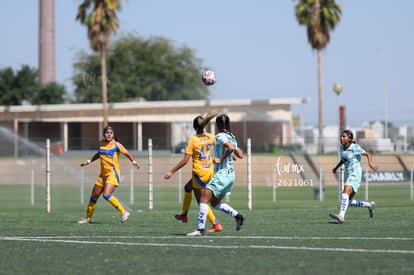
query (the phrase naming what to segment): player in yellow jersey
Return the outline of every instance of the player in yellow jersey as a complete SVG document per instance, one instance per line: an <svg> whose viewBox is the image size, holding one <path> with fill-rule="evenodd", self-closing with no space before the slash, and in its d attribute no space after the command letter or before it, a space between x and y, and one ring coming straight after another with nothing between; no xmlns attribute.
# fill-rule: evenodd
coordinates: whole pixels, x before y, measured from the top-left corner
<svg viewBox="0 0 414 275"><path fill-rule="evenodd" d="M206 218L208 214L209 204L215 208L235 218L236 226L236 230L239 231L244 222L245 218L242 214L233 208L228 204L221 201L226 195L230 194L235 180L235 175L234 162L237 158L242 159L244 155L242 151L238 146L235 136L230 129L230 118L225 114L219 114L216 119L216 124L218 131L215 137L216 139L216 143L214 149L214 161L215 169L213 178L201 191L199 215L198 216L198 229L195 231L187 234L187 236L202 236L206 235L208 231L205 230Z"/></svg>
<svg viewBox="0 0 414 275"><path fill-rule="evenodd" d="M116 140L112 127L108 126L103 130L104 139L100 141L100 146L98 152L89 160L80 164L82 167L89 164L95 160L100 159L101 167L101 171L96 181L91 193L90 200L88 205L85 219L81 219L78 223L83 224L91 223L93 213L95 209L98 198L102 194L103 198L109 202L115 209L121 213L121 221L122 223L126 222L130 214L122 205L116 197L112 195L116 187L118 187L120 182L120 171L118 158L120 153L127 157L137 169L139 169L139 165L128 151L121 143Z"/></svg>
<svg viewBox="0 0 414 275"><path fill-rule="evenodd" d="M198 203L199 202L201 191L213 176L214 172L213 159L213 150L215 142L215 136L210 133L204 132L204 128L208 124L210 120L216 116L217 112L213 111L207 114L205 118L198 116L193 120L193 127L197 133L188 141L185 151L184 157L169 171L164 176L165 179L170 179L174 173L186 165L192 156L192 179L188 181L184 188L185 192L182 215L175 215L176 219L186 223L188 220L187 215L192 199L192 192L194 192ZM213 227L208 230L208 232L222 231L223 228L214 215L209 207L207 218L212 223Z"/></svg>

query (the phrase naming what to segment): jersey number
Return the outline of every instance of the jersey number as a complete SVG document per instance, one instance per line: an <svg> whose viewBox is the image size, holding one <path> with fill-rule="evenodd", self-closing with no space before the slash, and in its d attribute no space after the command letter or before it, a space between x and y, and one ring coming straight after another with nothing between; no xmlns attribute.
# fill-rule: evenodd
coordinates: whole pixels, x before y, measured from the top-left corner
<svg viewBox="0 0 414 275"><path fill-rule="evenodd" d="M212 144L206 144L201 147L200 152L199 159L201 160L205 160L203 161L209 160L211 156L210 155L211 148Z"/></svg>

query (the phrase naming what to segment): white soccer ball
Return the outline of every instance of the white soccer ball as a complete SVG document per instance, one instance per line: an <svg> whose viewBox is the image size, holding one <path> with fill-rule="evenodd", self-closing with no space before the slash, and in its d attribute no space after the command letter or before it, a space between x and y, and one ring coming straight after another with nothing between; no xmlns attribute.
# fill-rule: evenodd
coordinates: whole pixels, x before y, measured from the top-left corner
<svg viewBox="0 0 414 275"><path fill-rule="evenodd" d="M212 70L207 70L202 73L202 80L204 84L209 86L215 84L216 82L216 76L215 72L211 71Z"/></svg>

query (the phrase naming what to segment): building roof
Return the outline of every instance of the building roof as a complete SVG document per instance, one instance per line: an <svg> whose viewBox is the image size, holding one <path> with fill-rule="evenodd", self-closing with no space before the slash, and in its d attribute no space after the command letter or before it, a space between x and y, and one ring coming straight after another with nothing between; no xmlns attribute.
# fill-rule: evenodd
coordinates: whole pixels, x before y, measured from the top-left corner
<svg viewBox="0 0 414 275"><path fill-rule="evenodd" d="M126 121L131 122L155 122L160 121L167 122L190 121L193 119L195 114L204 114L211 110L215 110L229 114L233 121L240 121L244 120L255 121L291 121L291 104L303 104L303 98L283 98L279 99L253 100L247 99L221 100L199 100L177 101L148 101L116 103L108 103L108 110L109 120L113 122L122 122ZM88 122L100 122L103 120L102 115L102 103L94 103L92 104L72 104L38 105L6 106L0 106L0 121L10 121L16 119L20 121L31 122L35 121L50 122L73 122L77 121Z"/></svg>

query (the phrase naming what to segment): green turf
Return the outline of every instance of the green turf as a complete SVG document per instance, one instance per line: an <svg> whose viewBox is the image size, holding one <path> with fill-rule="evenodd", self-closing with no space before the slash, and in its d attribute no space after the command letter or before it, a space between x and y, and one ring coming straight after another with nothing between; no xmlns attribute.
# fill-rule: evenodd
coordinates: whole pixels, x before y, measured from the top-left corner
<svg viewBox="0 0 414 275"><path fill-rule="evenodd" d="M201 274L414 274L414 205L405 192L398 192L393 188L374 188L370 196L375 197L378 204L375 217L370 220L367 209L350 207L344 224L336 224L327 215L338 210L338 202L334 188L327 188L327 198L322 202L314 200L313 190L283 189L276 190L276 201L273 201L272 188L253 188L253 210L247 210L247 197L245 188L236 188L229 203L241 210L246 216L246 221L241 231L236 232L234 220L223 213L215 213L225 228L223 232L210 234L206 237L186 237L185 234L196 229L197 206L193 203L188 225L174 220L173 215L179 212L181 206L177 199L177 190L172 188L156 189L154 193L154 210L149 211L146 202L147 190L137 190L134 205L128 202L127 188L121 188L114 193L133 211L126 224L121 224L119 214L102 199L98 202L93 224L80 225L75 222L84 215L86 205L81 205L77 187L56 187L52 189L52 212L48 215L45 210L44 188L37 187L35 191L35 204L31 205L30 189L26 186L0 186L0 274ZM364 198L363 192L358 198Z"/></svg>

